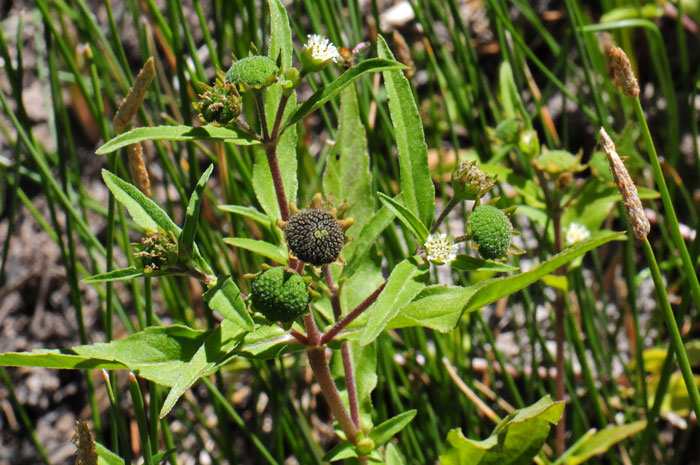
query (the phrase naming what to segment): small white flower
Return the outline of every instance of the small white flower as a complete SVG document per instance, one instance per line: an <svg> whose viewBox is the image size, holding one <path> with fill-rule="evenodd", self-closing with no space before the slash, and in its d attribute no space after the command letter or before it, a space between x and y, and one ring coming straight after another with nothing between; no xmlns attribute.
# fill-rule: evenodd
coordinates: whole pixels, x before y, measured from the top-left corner
<svg viewBox="0 0 700 465"><path fill-rule="evenodd" d="M584 241L590 238L590 232L584 225L574 222L572 222L566 230L566 241L567 245L573 245L579 242Z"/></svg>
<svg viewBox="0 0 700 465"><path fill-rule="evenodd" d="M311 72L320 70L332 61L335 63L340 57L338 50L329 40L329 39L317 34L307 36L307 43L303 46L302 53L302 64L304 68Z"/></svg>
<svg viewBox="0 0 700 465"><path fill-rule="evenodd" d="M452 235L448 236L444 233L435 233L430 235L429 235L424 245L427 255L428 260L439 265L448 264L455 260L457 255L458 245L454 243L454 238Z"/></svg>

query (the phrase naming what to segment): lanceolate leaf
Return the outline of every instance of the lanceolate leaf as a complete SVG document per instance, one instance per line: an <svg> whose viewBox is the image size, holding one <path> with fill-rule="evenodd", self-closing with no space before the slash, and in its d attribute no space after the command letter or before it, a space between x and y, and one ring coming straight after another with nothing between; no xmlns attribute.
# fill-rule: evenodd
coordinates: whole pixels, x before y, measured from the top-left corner
<svg viewBox="0 0 700 465"><path fill-rule="evenodd" d="M251 331L254 329L254 324L245 304L240 295L240 290L233 280L229 277L219 277L217 284L206 292L203 296L213 310L217 311L225 318L244 330Z"/></svg>
<svg viewBox="0 0 700 465"><path fill-rule="evenodd" d="M461 465L465 464L476 465L498 464L509 465L529 465L540 450L550 430L550 425L558 422L561 417L564 407L564 402L554 402L547 396L531 406L517 411L496 427L493 434L483 441L474 440L466 438L460 428L451 430L446 438L450 446L440 458L441 465Z"/></svg>
<svg viewBox="0 0 700 465"><path fill-rule="evenodd" d="M366 328L360 340L361 345L369 344L376 339L386 326L398 313L401 307L409 303L425 286L422 282L429 270L427 266L420 265L415 258L410 258L403 261L396 266L389 277L387 284L375 303L367 310L369 317Z"/></svg>
<svg viewBox="0 0 700 465"><path fill-rule="evenodd" d="M293 50L291 30L287 13L285 8L281 0L267 0L270 13L270 21L271 31L269 51L269 57L276 61L281 55L281 70L283 71L292 66L292 56Z"/></svg>
<svg viewBox="0 0 700 465"><path fill-rule="evenodd" d="M383 206L380 210L375 213L359 234L356 239L348 244L343 250L343 256L347 261L348 264L344 268L341 274L341 279L347 278L353 275L361 265L362 257L368 253L372 245L382 233L393 221L395 214L388 206Z"/></svg>
<svg viewBox="0 0 700 465"><path fill-rule="evenodd" d="M382 445L391 440L393 436L402 430L415 416L417 412L416 410L408 410L378 425L369 433L369 437L373 440L376 446Z"/></svg>
<svg viewBox="0 0 700 465"><path fill-rule="evenodd" d="M104 180L107 186L118 201L126 207L134 221L143 228L152 231L156 231L160 230L173 232L178 237L181 230L170 218L165 211L160 208L155 202L143 194L139 189L108 171L103 169L102 174Z"/></svg>
<svg viewBox="0 0 700 465"><path fill-rule="evenodd" d="M143 271L138 269L135 267L131 267L127 268L115 270L109 272L91 276L82 280L85 284L92 284L104 282L124 280L139 277L145 275Z"/></svg>
<svg viewBox="0 0 700 465"><path fill-rule="evenodd" d="M140 127L119 135L109 141L99 148L95 153L99 155L104 155L115 151L128 145L148 140L163 140L186 141L199 140L228 142L237 145L250 145L257 144L257 141L248 139L244 134L235 129L224 127L220 127L209 125L200 127L182 126L172 126Z"/></svg>
<svg viewBox="0 0 700 465"><path fill-rule="evenodd" d="M219 327L211 331L209 335L182 371L167 396L160 411L160 418L164 417L173 408L180 396L196 382L199 378L212 372L216 366L224 360L227 356L240 342L245 332L240 326L225 319Z"/></svg>
<svg viewBox="0 0 700 465"><path fill-rule="evenodd" d="M467 255L463 255L459 254L456 258L450 265L451 268L466 271L493 271L502 272L517 271L519 268L500 262L478 258Z"/></svg>
<svg viewBox="0 0 700 465"><path fill-rule="evenodd" d="M246 207L235 205L219 205L218 208L224 211L240 215L250 219L259 223L266 226L270 226L271 220L266 214L262 213L255 209L251 207Z"/></svg>
<svg viewBox="0 0 700 465"><path fill-rule="evenodd" d="M186 212L185 220L183 229L178 240L178 258L181 262L185 262L191 258L193 250L195 237L198 223L201 204L203 197L203 193L206 183L212 172L214 166L212 163L208 168L201 176L191 195Z"/></svg>
<svg viewBox="0 0 700 465"><path fill-rule="evenodd" d="M182 369L184 369L193 356L209 335L210 331L201 331L177 325L162 327L149 327L124 339L110 342L79 346L73 348L73 352L81 356L96 359L110 360L121 363L139 376L166 386L174 385Z"/></svg>
<svg viewBox="0 0 700 465"><path fill-rule="evenodd" d="M644 430L647 423L645 419L628 424L609 427L597 432L591 436L578 443L575 449L565 462L568 465L578 465L585 462L589 459L596 455L605 453L615 444Z"/></svg>
<svg viewBox="0 0 700 465"><path fill-rule="evenodd" d="M287 251L282 248L270 243L261 240L257 240L249 238L232 238L224 238L224 242L232 246L242 248L250 251L275 261L281 264L288 265L289 261Z"/></svg>
<svg viewBox="0 0 700 465"><path fill-rule="evenodd" d="M469 303L466 309L468 311L473 310L492 303L505 296L518 291L535 282L565 264L577 257L624 234L623 231L605 236L600 238L596 238L581 242L565 250L526 272L511 276L492 280L479 289Z"/></svg>
<svg viewBox="0 0 700 465"><path fill-rule="evenodd" d="M407 69L404 65L392 59L373 58L365 60L349 69L331 83L319 89L307 100L297 108L285 124L284 128L294 125L299 121L320 107L336 95L356 79L367 73L388 70L398 70Z"/></svg>
<svg viewBox="0 0 700 465"><path fill-rule="evenodd" d="M40 367L54 369L105 369L110 370L125 369L128 367L122 363L116 361L98 358L76 355L72 350L46 349L40 349L30 352L12 352L0 354L0 366L33 367Z"/></svg>
<svg viewBox="0 0 700 465"><path fill-rule="evenodd" d="M435 192L428 165L427 148L421 119L410 84L402 72L395 70L384 70L383 75L389 101L389 108L396 136L400 170L400 183L404 204L419 217L424 225L431 226L435 204ZM391 60L395 59L383 37L379 35L377 41L377 52L379 57Z"/></svg>
<svg viewBox="0 0 700 465"><path fill-rule="evenodd" d="M416 237L420 244L424 244L428 237L429 231L416 215L408 208L404 205L380 192L378 194L381 200L386 206L390 208L401 221Z"/></svg>
<svg viewBox="0 0 700 465"><path fill-rule="evenodd" d="M346 202L349 207L346 216L354 218L355 222L346 232L346 237L355 238L372 217L374 210L374 201L370 168L370 159L367 144L365 129L360 118L356 88L352 84L342 91L338 131L336 135L336 154L328 157L323 178L323 188L327 196L331 196L337 202Z"/></svg>
<svg viewBox="0 0 700 465"><path fill-rule="evenodd" d="M389 323L390 327L394 328L418 325L426 327L442 332L447 332L454 329L462 315L463 310L474 293L478 290L477 286L464 287L437 285L432 285L424 288L412 302L400 309L399 314Z"/></svg>

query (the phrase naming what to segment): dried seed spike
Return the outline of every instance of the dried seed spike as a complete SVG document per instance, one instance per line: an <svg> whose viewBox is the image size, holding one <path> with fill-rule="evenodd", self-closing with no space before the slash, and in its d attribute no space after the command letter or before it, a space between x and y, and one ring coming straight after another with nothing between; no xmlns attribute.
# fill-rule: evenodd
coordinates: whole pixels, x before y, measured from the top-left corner
<svg viewBox="0 0 700 465"><path fill-rule="evenodd" d="M633 98L638 96L640 91L637 79L632 69L629 59L622 49L610 43L606 45L610 68L612 71L612 78L616 86L620 87L623 93L628 96Z"/></svg>
<svg viewBox="0 0 700 465"><path fill-rule="evenodd" d="M137 76L131 89L122 102L113 120L115 133L120 134L128 126L144 100L145 96L155 74L154 58L150 56Z"/></svg>
<svg viewBox="0 0 700 465"><path fill-rule="evenodd" d="M150 180L143 156L142 147L140 143L133 144L130 144L127 148L129 170L132 182L136 185L143 194L149 197L152 196L150 189Z"/></svg>
<svg viewBox="0 0 700 465"><path fill-rule="evenodd" d="M415 66L411 56L410 49L404 37L396 30L394 30L393 35L394 50L398 61L409 67L403 71L407 78L412 78L415 74Z"/></svg>
<svg viewBox="0 0 700 465"><path fill-rule="evenodd" d="M98 461L98 456L95 449L95 444L88 426L85 422L78 420L76 424L75 432L72 439L73 444L77 447L77 457L75 463L77 465L97 465Z"/></svg>
<svg viewBox="0 0 700 465"><path fill-rule="evenodd" d="M650 230L650 223L644 211L635 185L632 181L624 164L617 153L613 142L602 126L600 130L600 135L603 141L603 146L610 163L612 172L619 191L622 196L624 206L631 224L634 236L640 240L645 240Z"/></svg>

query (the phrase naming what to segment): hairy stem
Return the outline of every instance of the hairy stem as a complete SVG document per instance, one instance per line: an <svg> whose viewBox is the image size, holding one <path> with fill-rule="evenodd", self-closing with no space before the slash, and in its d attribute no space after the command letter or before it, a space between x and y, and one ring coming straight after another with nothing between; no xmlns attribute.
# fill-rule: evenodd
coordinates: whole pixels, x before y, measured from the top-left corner
<svg viewBox="0 0 700 465"><path fill-rule="evenodd" d="M321 344L325 344L329 342L343 329L363 313L371 304L375 302L386 285L386 280L380 286L352 311L330 328L321 338Z"/></svg>
<svg viewBox="0 0 700 465"><path fill-rule="evenodd" d="M353 364L349 346L346 340L341 343L341 352L350 409L352 419L356 427L360 428L359 417L359 411L357 395L357 389ZM336 322L340 319L342 312L339 297L339 289L334 283L331 271L329 266L325 265L323 268L327 284L331 294L330 296L334 315Z"/></svg>
<svg viewBox="0 0 700 465"><path fill-rule="evenodd" d="M269 167L274 185L282 221L288 221L290 217L289 205L288 204L285 192L281 173L278 161L276 147L277 149L277 141L271 141L265 144L265 150Z"/></svg>
<svg viewBox="0 0 700 465"><path fill-rule="evenodd" d="M279 135L280 126L289 97L289 95L283 95L281 98L275 119L272 131L270 136L272 140L277 140Z"/></svg>

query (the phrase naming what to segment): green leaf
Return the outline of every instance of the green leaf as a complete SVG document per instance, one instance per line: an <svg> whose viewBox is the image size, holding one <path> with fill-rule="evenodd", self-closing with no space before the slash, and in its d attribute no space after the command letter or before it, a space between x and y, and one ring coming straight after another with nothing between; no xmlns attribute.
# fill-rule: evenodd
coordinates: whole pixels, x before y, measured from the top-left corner
<svg viewBox="0 0 700 465"><path fill-rule="evenodd" d="M293 48L291 30L287 13L285 8L281 0L267 0L270 13L270 28L271 26L269 51L268 56L275 61L281 56L281 71L291 67Z"/></svg>
<svg viewBox="0 0 700 465"><path fill-rule="evenodd" d="M423 264L419 265L415 258L409 258L399 263L393 270L389 277L385 287L374 304L368 309L369 317L365 331L360 340L360 345L367 345L376 339L392 318L398 314L400 308L409 303L425 286L422 282L430 269Z"/></svg>
<svg viewBox="0 0 700 465"><path fill-rule="evenodd" d="M98 465L124 465L125 461L123 459L100 443L95 441L95 449L98 455Z"/></svg>
<svg viewBox="0 0 700 465"><path fill-rule="evenodd" d="M230 237L228 238L224 238L224 242L232 246L242 248L270 259L284 265L289 265L289 258L287 250L278 246L264 241L247 238Z"/></svg>
<svg viewBox="0 0 700 465"><path fill-rule="evenodd" d="M384 70L383 75L389 101L389 109L396 136L400 170L400 183L404 204L419 217L423 224L428 226L432 223L435 204L435 192L428 165L427 146L425 140L422 122L410 83L402 72L397 70ZM394 60L393 56L383 37L379 35L377 41L377 53L380 58Z"/></svg>
<svg viewBox="0 0 700 465"><path fill-rule="evenodd" d="M322 459L323 462L332 462L352 458L357 458L358 455L353 444L348 441L342 441L335 446L324 455Z"/></svg>
<svg viewBox="0 0 700 465"><path fill-rule="evenodd" d="M256 197L264 211L271 217L276 219L281 217L277 196L266 153L264 147L258 146L254 148L254 163L252 175L252 182ZM295 126L281 135L276 150L276 154L280 170L287 202L295 201L298 187L297 172L297 155L296 151L297 137ZM270 131L273 127L283 90L281 86L277 84L267 88L264 99L265 113ZM294 91L289 98L282 121L289 117L296 105L296 94Z"/></svg>
<svg viewBox="0 0 700 465"><path fill-rule="evenodd" d="M156 231L160 230L173 232L177 238L181 230L170 218L165 211L160 208L155 202L143 194L139 189L108 171L103 169L102 174L104 180L107 186L118 201L126 208L133 219L138 225L145 229L152 231Z"/></svg>
<svg viewBox="0 0 700 465"><path fill-rule="evenodd" d="M356 87L352 85L342 90L338 130L336 134L335 156L331 153L327 160L323 178L323 189L327 197L331 196L335 201L345 202L350 206L345 216L354 218L355 222L346 232L346 237L351 239L357 237L365 226L371 219L374 212L374 202L369 154L365 129L360 118Z"/></svg>
<svg viewBox="0 0 700 465"><path fill-rule="evenodd" d="M483 441L472 440L465 437L460 428L451 430L447 437L447 441L450 446L440 458L441 465L529 465L541 449L550 429L550 424L554 424L560 420L564 407L564 402L554 402L547 396L531 406L517 411L499 424L495 429L492 435Z"/></svg>
<svg viewBox="0 0 700 465"><path fill-rule="evenodd" d="M203 342L189 362L182 370L177 380L169 392L162 406L160 413L160 418L165 417L184 393L188 389L200 378L212 372L240 342L245 332L239 325L224 319L219 326L211 331L209 335Z"/></svg>
<svg viewBox="0 0 700 465"><path fill-rule="evenodd" d="M234 353L243 357L262 359L273 359L287 353L298 352L303 350L304 346L297 341L289 332L278 326L262 326L245 335L241 344Z"/></svg>
<svg viewBox="0 0 700 465"><path fill-rule="evenodd" d="M213 170L214 165L211 164L200 178L191 195L186 212L183 228L178 240L178 260L182 262L186 262L191 258L194 246L194 241L198 224L201 205L203 198L203 192L206 184Z"/></svg>
<svg viewBox="0 0 700 465"><path fill-rule="evenodd" d="M381 200L387 207L391 209L400 221L411 231L421 244L425 243L429 235L429 231L421 221L408 207L380 192L378 194Z"/></svg>
<svg viewBox="0 0 700 465"><path fill-rule="evenodd" d="M413 326L417 325L427 327L442 332L450 332L456 327L469 300L479 288L478 286L463 287L438 285L433 285L423 288L412 302L400 309L399 314L388 325L393 328Z"/></svg>
<svg viewBox="0 0 700 465"><path fill-rule="evenodd" d="M408 410L376 426L369 434L369 438L373 440L376 446L383 445L392 439L395 435L406 427L416 415L417 410Z"/></svg>
<svg viewBox="0 0 700 465"><path fill-rule="evenodd" d="M347 261L347 264L342 271L340 279L345 279L353 275L358 269L362 263L362 259L370 250L372 245L382 233L393 221L395 215L393 211L386 206L384 206L372 216L368 223L362 229L356 239L345 246L343 253Z"/></svg>
<svg viewBox="0 0 700 465"><path fill-rule="evenodd" d="M82 280L83 283L90 284L123 280L130 279L146 275L143 271L134 267L130 267L128 268L120 269L88 277Z"/></svg>
<svg viewBox="0 0 700 465"><path fill-rule="evenodd" d="M624 234L624 232L619 232L599 238L592 239L578 243L554 256L545 262L538 264L528 271L512 276L494 279L489 281L478 290L468 304L466 310L470 311L492 303L507 295L514 293L526 287L552 272L577 257Z"/></svg>
<svg viewBox="0 0 700 465"><path fill-rule="evenodd" d="M360 417L361 430L369 430L372 426L372 415L373 411L371 395L377 384L377 351L376 344L369 344L365 346L361 346L355 342L348 342L348 348L352 364L354 368L356 391ZM346 407L350 412L345 374L341 352L337 350L333 352L331 364L332 373L340 391L341 397Z"/></svg>
<svg viewBox="0 0 700 465"><path fill-rule="evenodd" d="M112 139L99 148L95 153L99 155L104 155L115 151L126 146L148 140L163 140L186 141L198 140L201 141L219 141L228 142L237 145L251 145L258 144L258 142L247 138L244 134L235 129L210 125L199 127L183 126L173 126L139 127L117 136Z"/></svg>
<svg viewBox="0 0 700 465"><path fill-rule="evenodd" d="M199 348L209 335L211 331L194 330L184 326L174 325L159 327L149 327L126 338L108 343L99 343L74 347L73 351L80 356L94 359L109 360L120 363L139 376L166 386L174 385L180 373L186 366Z"/></svg>
<svg viewBox="0 0 700 465"><path fill-rule="evenodd" d="M271 220L266 214L260 212L254 208L250 207L246 207L235 205L221 205L217 207L224 211L229 212L243 216L259 223L268 227L270 226Z"/></svg>
<svg viewBox="0 0 700 465"><path fill-rule="evenodd" d="M449 264L451 268L466 271L492 271L501 272L518 271L519 268L500 262L478 258L467 255L459 254L454 261Z"/></svg>
<svg viewBox="0 0 700 465"><path fill-rule="evenodd" d="M612 446L625 439L635 435L645 429L647 423L645 419L629 424L609 427L592 435L580 442L565 461L566 465L577 465L585 462L594 456L607 452Z"/></svg>
<svg viewBox="0 0 700 465"><path fill-rule="evenodd" d="M216 285L202 295L212 309L217 311L225 318L244 330L251 331L254 329L254 323L240 295L240 290L233 280L229 277L219 277Z"/></svg>
<svg viewBox="0 0 700 465"><path fill-rule="evenodd" d="M12 352L0 354L0 366L33 367L40 367L52 369L105 369L109 370L126 369L125 365L119 362L98 358L88 357L77 355L71 350L47 349L39 349L31 352Z"/></svg>
<svg viewBox="0 0 700 465"><path fill-rule="evenodd" d="M403 457L398 449L395 444L390 442L386 447L385 454L386 465L405 465L406 463Z"/></svg>
<svg viewBox="0 0 700 465"><path fill-rule="evenodd" d="M286 122L283 130L295 124L308 115L319 108L359 77L367 73L389 70L399 70L406 69L405 65L390 59L374 58L363 61L350 68L332 82L320 88L307 100L303 104L299 105L290 117Z"/></svg>

